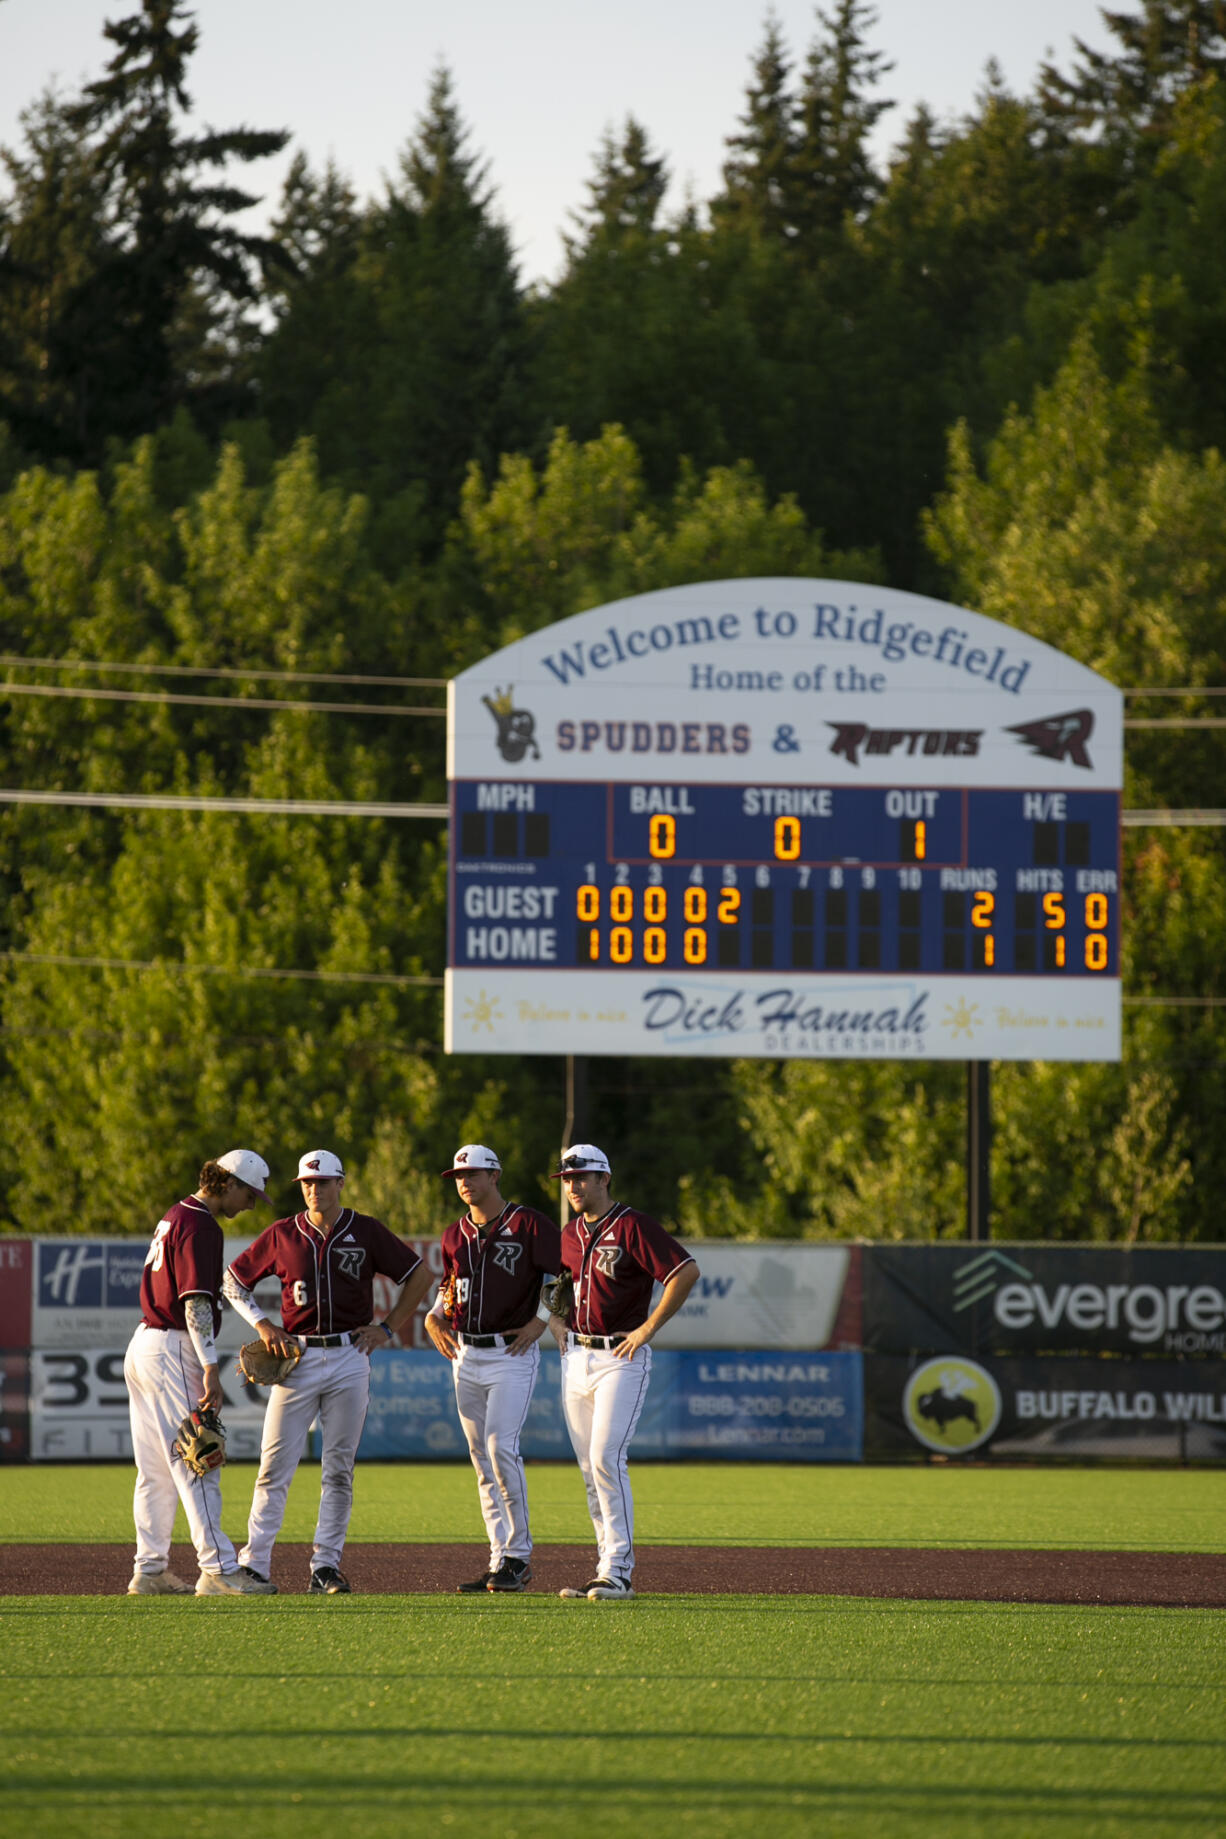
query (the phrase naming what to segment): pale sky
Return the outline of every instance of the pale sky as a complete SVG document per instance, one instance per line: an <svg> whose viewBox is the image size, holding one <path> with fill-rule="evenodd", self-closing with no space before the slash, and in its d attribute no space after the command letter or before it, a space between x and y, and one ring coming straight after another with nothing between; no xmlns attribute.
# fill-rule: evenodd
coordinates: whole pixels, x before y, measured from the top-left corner
<svg viewBox="0 0 1226 1839"><path fill-rule="evenodd" d="M421 111L431 70L440 59L450 66L473 149L488 162L500 212L510 227L524 280L549 279L561 264L561 231L583 200L600 136L633 114L674 175L669 207L679 205L688 191L701 202L718 190L726 136L736 125L767 12L767 0L627 0L600 6L576 0L447 0L446 6L401 0L200 0L194 9L202 38L190 71L196 118L215 127L286 127L317 169L332 156L363 198L379 193ZM877 25L869 40L895 64L879 93L899 103L879 124L876 147L883 158L920 101L942 117L970 109L989 58L996 58L1011 89L1024 94L1047 55L1068 69L1074 35L1101 49L1112 43L1092 0L876 0ZM20 110L52 80L69 91L99 73L112 47L101 38L102 23L137 11L136 0L0 0L0 145L18 145ZM774 9L795 64L801 64L817 29L815 7L806 0L775 0ZM288 154L248 169L243 182L267 196L250 227L276 202Z"/></svg>

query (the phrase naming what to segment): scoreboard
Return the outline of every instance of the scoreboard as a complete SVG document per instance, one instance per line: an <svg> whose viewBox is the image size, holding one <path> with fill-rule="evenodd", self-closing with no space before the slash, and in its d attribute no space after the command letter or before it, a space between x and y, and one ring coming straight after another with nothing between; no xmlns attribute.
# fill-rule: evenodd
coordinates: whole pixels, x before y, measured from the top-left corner
<svg viewBox="0 0 1226 1839"><path fill-rule="evenodd" d="M461 731L465 678L453 685L447 1040L449 1051L1108 1059L1119 1057L1120 692L1052 649L965 611L876 589L844 652L831 611L859 587L791 581L705 584L582 614L475 667L468 703L484 715L468 746ZM767 648L771 671L736 654L741 632L807 602L825 617L827 646ZM959 655L995 668L996 697L934 655L942 630L960 633ZM617 641L633 671L614 688L592 659ZM902 661L874 656L873 635L905 627L912 645ZM686 648L661 639L680 630L698 635Z"/></svg>

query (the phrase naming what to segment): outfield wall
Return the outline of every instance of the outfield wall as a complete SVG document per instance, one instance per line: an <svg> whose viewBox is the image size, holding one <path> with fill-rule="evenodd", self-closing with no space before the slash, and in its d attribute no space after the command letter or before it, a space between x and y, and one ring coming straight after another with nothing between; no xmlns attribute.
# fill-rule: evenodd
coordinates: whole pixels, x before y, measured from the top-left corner
<svg viewBox="0 0 1226 1839"><path fill-rule="evenodd" d="M931 1456L1049 1460L1226 1461L1226 1248L929 1244L847 1244L691 1242L702 1273L686 1304L653 1344L653 1381L633 1448L637 1457L812 1461L903 1460ZM0 1239L0 1461L122 1460L131 1456L122 1357L135 1322L146 1244L134 1240ZM363 1458L464 1458L447 1365L425 1340L422 1308L397 1347L375 1354ZM250 1330L227 1309L220 1337L230 1454L242 1460L258 1454L266 1395L238 1378L231 1358ZM570 1453L560 1409L557 1360L548 1342L523 1445L530 1458L564 1458ZM438 1239L408 1240L438 1270ZM276 1283L257 1292L275 1317ZM380 1279L377 1313L389 1307L392 1292ZM226 1239L228 1260L251 1241Z"/></svg>

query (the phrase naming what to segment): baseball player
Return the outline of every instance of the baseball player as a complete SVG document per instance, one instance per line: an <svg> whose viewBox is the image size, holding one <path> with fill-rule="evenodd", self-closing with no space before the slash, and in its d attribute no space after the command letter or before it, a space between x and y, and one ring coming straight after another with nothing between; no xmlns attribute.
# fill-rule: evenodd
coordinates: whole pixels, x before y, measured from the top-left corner
<svg viewBox="0 0 1226 1839"><path fill-rule="evenodd" d="M309 1428L317 1415L322 1429L321 1500L314 1540L309 1593L348 1594L351 1587L339 1568L352 1508L354 1463L368 1407L371 1352L389 1344L416 1308L432 1281L426 1264L380 1221L341 1205L344 1168L335 1153L319 1149L302 1156L298 1170L305 1211L276 1221L232 1262L224 1276L224 1295L275 1353L285 1354L294 1340L303 1351L290 1376L273 1387L264 1422L260 1465L249 1519L247 1543L238 1557L246 1575L262 1581L269 1573L272 1550L282 1524L290 1484L305 1449ZM251 1291L269 1273L280 1278L282 1326L277 1328L263 1314ZM403 1288L384 1321L372 1321L374 1274L386 1275Z"/></svg>
<svg viewBox="0 0 1226 1839"><path fill-rule="evenodd" d="M140 1294L142 1318L127 1349L124 1366L137 1477L133 1502L137 1541L134 1572L127 1594L145 1596L191 1594L192 1586L167 1568L177 1504L182 1503L199 1563L196 1595L272 1594L276 1587L241 1571L233 1545L221 1529L221 1490L217 1471L197 1477L173 1451L180 1424L194 1409L218 1411L223 1403L215 1338L221 1323L219 1300L225 1249L221 1223L265 1201L269 1169L261 1157L249 1150L234 1150L202 1167L196 1192L172 1206L157 1226L142 1271Z"/></svg>
<svg viewBox="0 0 1226 1839"><path fill-rule="evenodd" d="M573 1279L573 1297L567 1317L551 1316L550 1325L562 1355L562 1400L569 1434L585 1482L597 1548L597 1575L579 1588L563 1588L561 1597L624 1601L633 1598L633 1505L627 1470L627 1452L645 1397L651 1371L651 1340L662 1325L680 1309L698 1277L698 1267L686 1249L653 1218L610 1199L611 1166L604 1152L592 1144L576 1144L564 1152L559 1170L574 1217L561 1231L562 1263ZM664 1285L658 1304L649 1308L654 1282Z"/></svg>
<svg viewBox="0 0 1226 1839"><path fill-rule="evenodd" d="M457 1587L464 1594L522 1592L531 1578L531 1543L521 1437L539 1371L539 1341L549 1317L538 1314L542 1278L560 1270L560 1236L557 1227L540 1212L503 1199L499 1187L501 1168L495 1152L481 1144L466 1144L460 1148L442 1178L453 1179L466 1215L447 1228L442 1239L443 1277L435 1303L426 1318L426 1330L437 1349L451 1362L458 1411L477 1477L481 1508L490 1543L489 1567L478 1578ZM453 1299L449 1315L445 1301L450 1290Z"/></svg>

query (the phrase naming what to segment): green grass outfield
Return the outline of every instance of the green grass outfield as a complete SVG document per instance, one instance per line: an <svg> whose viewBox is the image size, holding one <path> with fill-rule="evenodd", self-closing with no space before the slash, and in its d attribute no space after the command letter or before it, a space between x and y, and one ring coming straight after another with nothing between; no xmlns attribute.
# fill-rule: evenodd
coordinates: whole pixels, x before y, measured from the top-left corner
<svg viewBox="0 0 1226 1839"><path fill-rule="evenodd" d="M652 1597L621 1606L549 1598L292 1598L273 1599L8 1599L0 1604L0 1822L6 1835L52 1829L62 1839L107 1839L170 1832L182 1839L264 1830L322 1839L353 1833L398 1839L417 1830L525 1839L547 1834L702 1836L889 1835L1162 1839L1222 1833L1226 1814L1226 1674L1220 1613L877 1602L813 1598Z"/></svg>
<svg viewBox="0 0 1226 1839"><path fill-rule="evenodd" d="M639 1544L874 1546L1226 1551L1226 1470L1183 1470L902 1467L642 1464L633 1466ZM37 1465L5 1469L0 1492L0 1541L128 1542L132 1537L131 1503L134 1471L127 1466ZM465 1465L361 1464L357 1472L351 1540L485 1543L472 1471ZM591 1530L578 1469L568 1463L528 1465L534 1536L541 1541L591 1545ZM318 1504L319 1466L303 1465L291 1489L283 1538L310 1540ZM255 1464L228 1465L222 1478L226 1530L242 1536L255 1478ZM175 1538L188 1538L181 1513Z"/></svg>
<svg viewBox="0 0 1226 1839"><path fill-rule="evenodd" d="M1226 1619L1220 1611L880 1601L816 1597L648 1596L628 1604L567 1603L543 1594L488 1600L438 1596L244 1599L0 1598L0 1832L53 1828L59 1839L125 1839L167 1829L183 1839L275 1826L303 1839L429 1831L517 1839L590 1832L594 1839L830 1836L1185 1839L1226 1833ZM638 1466L635 1473L640 1538L646 1542L1090 1547L1221 1552L1226 1544L1226 1476L1212 1471L902 1469ZM74 1467L7 1469L0 1492L0 1537L9 1540L130 1540L131 1469ZM357 1539L482 1540L471 1471L461 1466L362 1466L353 1531ZM591 1543L577 1473L567 1465L530 1466L535 1529L540 1539ZM304 1466L292 1492L285 1537L311 1536L319 1469ZM255 1469L235 1464L223 1477L229 1530L241 1532Z"/></svg>

